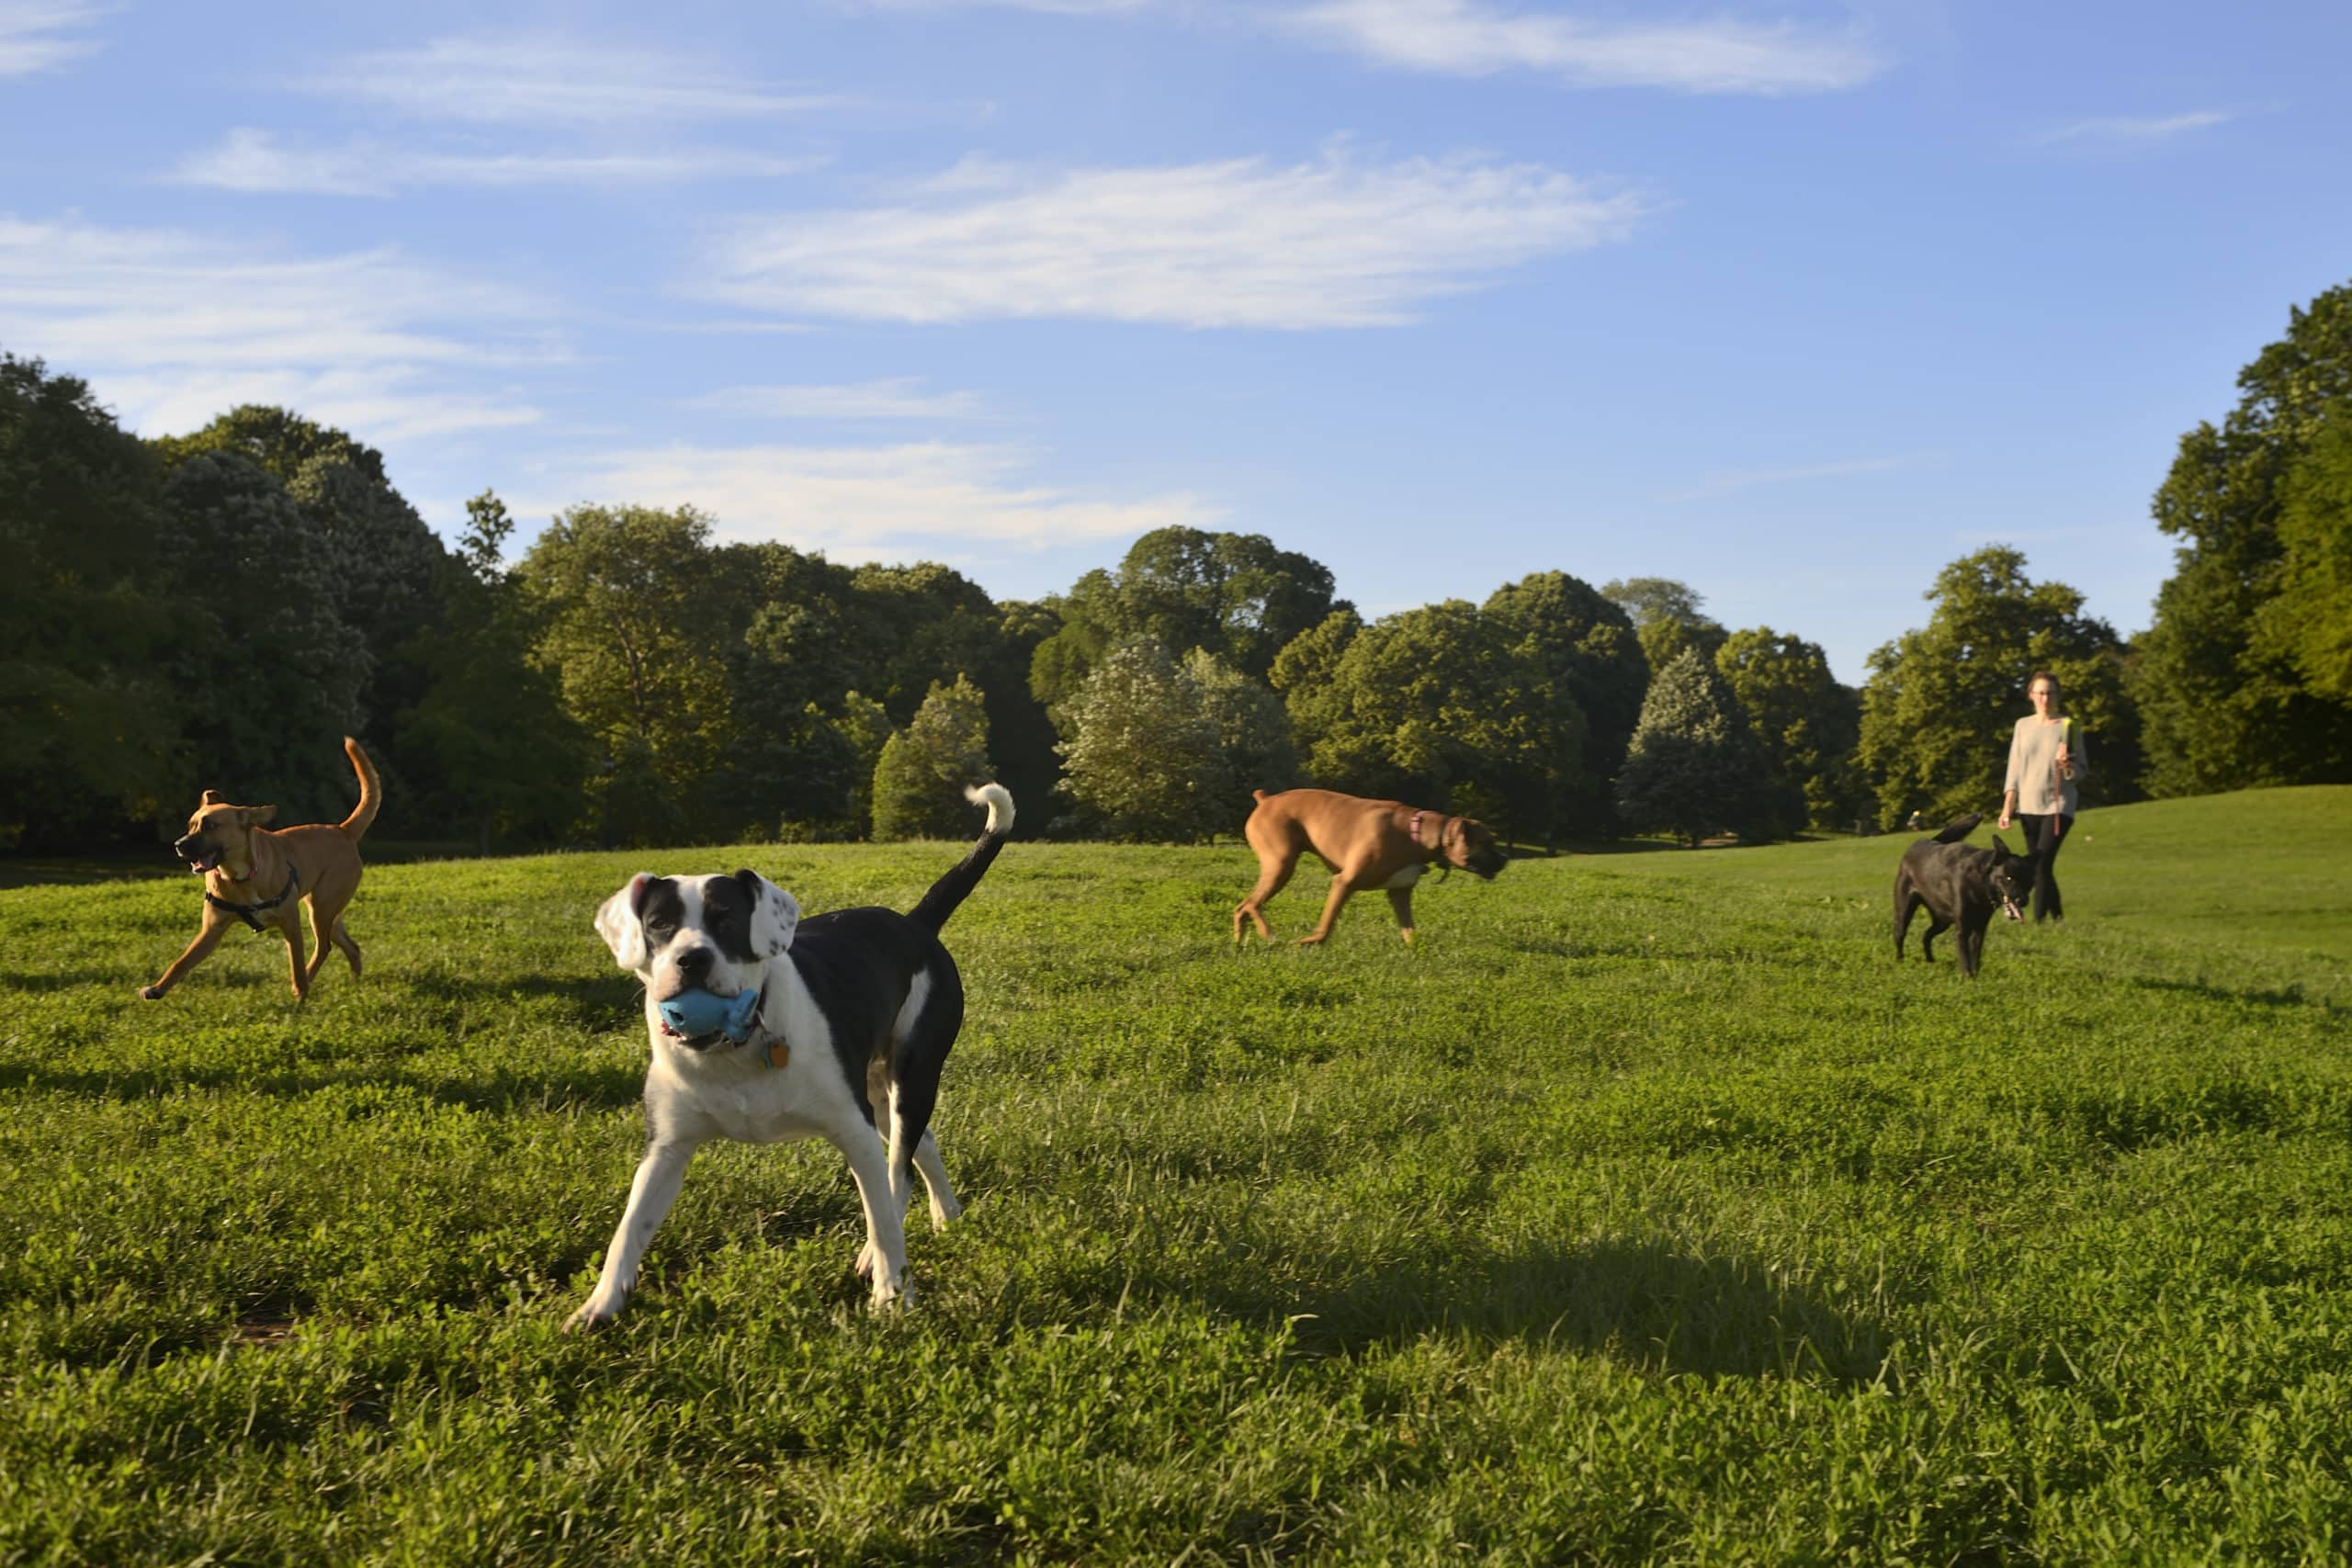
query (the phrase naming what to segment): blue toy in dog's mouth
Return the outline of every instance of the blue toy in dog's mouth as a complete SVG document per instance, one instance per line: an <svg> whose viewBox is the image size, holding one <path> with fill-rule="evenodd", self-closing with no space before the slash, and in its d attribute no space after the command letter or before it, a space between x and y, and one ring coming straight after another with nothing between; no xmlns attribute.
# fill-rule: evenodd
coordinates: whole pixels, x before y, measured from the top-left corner
<svg viewBox="0 0 2352 1568"><path fill-rule="evenodd" d="M760 992L750 988L731 998L721 998L703 989L689 989L656 1004L668 1032L691 1040L721 1032L737 1043L748 1039L759 1006Z"/></svg>

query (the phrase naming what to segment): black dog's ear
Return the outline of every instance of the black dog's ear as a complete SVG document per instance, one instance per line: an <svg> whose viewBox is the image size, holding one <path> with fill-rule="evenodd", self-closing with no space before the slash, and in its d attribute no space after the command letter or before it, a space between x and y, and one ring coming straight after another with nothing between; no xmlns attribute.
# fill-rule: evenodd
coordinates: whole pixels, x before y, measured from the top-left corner
<svg viewBox="0 0 2352 1568"><path fill-rule="evenodd" d="M1995 861L1998 863L2012 858L2012 852L2002 840L1996 836L1993 839L1993 850Z"/></svg>

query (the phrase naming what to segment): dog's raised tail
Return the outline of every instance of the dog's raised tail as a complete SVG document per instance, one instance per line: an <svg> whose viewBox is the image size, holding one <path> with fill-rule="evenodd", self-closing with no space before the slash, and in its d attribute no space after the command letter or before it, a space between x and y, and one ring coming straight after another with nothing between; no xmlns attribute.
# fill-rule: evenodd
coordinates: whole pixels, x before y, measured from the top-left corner
<svg viewBox="0 0 2352 1568"><path fill-rule="evenodd" d="M1933 841L1947 844L1962 842L1982 820L1982 814L1969 814L1951 820L1933 836Z"/></svg>
<svg viewBox="0 0 2352 1568"><path fill-rule="evenodd" d="M374 765L355 739L345 737L345 750L355 770L360 784L360 797L354 810L338 827L355 842L361 838L376 818L381 803L380 782Z"/></svg>
<svg viewBox="0 0 2352 1568"><path fill-rule="evenodd" d="M997 783L966 788L966 798L989 809L982 833L964 860L942 876L910 913L909 918L935 935L985 874L1009 835L1016 812L1011 793Z"/></svg>

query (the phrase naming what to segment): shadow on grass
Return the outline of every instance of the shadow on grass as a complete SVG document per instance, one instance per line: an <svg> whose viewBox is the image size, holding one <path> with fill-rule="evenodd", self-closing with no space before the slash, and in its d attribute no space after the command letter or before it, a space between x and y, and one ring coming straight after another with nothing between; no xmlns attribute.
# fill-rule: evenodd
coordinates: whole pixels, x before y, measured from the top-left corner
<svg viewBox="0 0 2352 1568"><path fill-rule="evenodd" d="M483 1111L611 1110L633 1106L642 1099L643 1065L616 1060L614 1064L551 1071L534 1062L461 1079L383 1066L380 1063L359 1062L347 1070L256 1071L249 1067L142 1067L114 1070L80 1070L33 1066L0 1066L0 1092L45 1092L97 1100L133 1101L186 1093L237 1093L295 1100L323 1091L373 1089L405 1090L428 1102Z"/></svg>
<svg viewBox="0 0 2352 1568"><path fill-rule="evenodd" d="M435 1001L476 1006L504 1003L544 1010L533 1013L534 1021L573 1024L589 1029L601 1029L638 1018L640 983L619 972L588 977L537 974L480 978L434 969L401 976L412 992Z"/></svg>
<svg viewBox="0 0 2352 1568"><path fill-rule="evenodd" d="M1764 1265L1740 1257L1696 1256L1654 1242L1603 1240L1560 1251L1396 1264L1369 1269L1325 1295L1295 1300L1278 1309L1295 1321L1295 1340L1309 1355L1351 1356L1375 1347L1406 1343L1433 1332L1582 1348L1646 1370L1705 1375L1811 1377L1860 1384L1880 1376L1891 1347L1882 1325L1835 1308L1803 1289L1774 1280ZM1268 1306L1262 1298L1222 1300L1212 1291L1212 1306L1252 1316Z"/></svg>
<svg viewBox="0 0 2352 1568"><path fill-rule="evenodd" d="M2286 1009L2315 1008L2332 1015L2344 1010L2332 998L2310 997L2300 983L2278 987L2242 988L2218 985L2201 979L2189 981L2141 977L2129 982L2137 988L2193 997L2231 1005Z"/></svg>
<svg viewBox="0 0 2352 1568"><path fill-rule="evenodd" d="M151 983L153 978L132 979L130 971L119 968L83 968L49 971L26 971L0 969L0 992L49 993L89 986L130 989Z"/></svg>

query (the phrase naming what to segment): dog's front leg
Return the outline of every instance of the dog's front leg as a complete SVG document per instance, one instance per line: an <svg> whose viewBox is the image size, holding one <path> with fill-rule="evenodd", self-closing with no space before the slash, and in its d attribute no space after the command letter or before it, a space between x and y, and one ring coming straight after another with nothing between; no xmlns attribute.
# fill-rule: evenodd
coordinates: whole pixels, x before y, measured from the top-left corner
<svg viewBox="0 0 2352 1568"><path fill-rule="evenodd" d="M634 1287L643 1255L680 1191L684 1172L696 1145L685 1140L657 1140L649 1146L636 1171L625 1213L612 1237L598 1282L590 1298L566 1321L566 1330L596 1327L618 1314Z"/></svg>
<svg viewBox="0 0 2352 1568"><path fill-rule="evenodd" d="M141 988L139 994L145 1000L160 999L175 985L212 953L227 931L230 921L228 917L220 915L208 903L199 931L181 955L172 963L154 984Z"/></svg>
<svg viewBox="0 0 2352 1568"><path fill-rule="evenodd" d="M1358 886L1346 873L1334 874L1327 903L1320 920L1313 932L1298 940L1301 945L1320 944L1330 935L1336 925L1342 906Z"/></svg>
<svg viewBox="0 0 2352 1568"><path fill-rule="evenodd" d="M861 1274L870 1274L873 1304L878 1311L912 1293L907 1276L902 1212L889 1181L888 1159L880 1139L861 1116L849 1125L826 1134L848 1163L860 1195L868 1234L855 1265Z"/></svg>
<svg viewBox="0 0 2352 1568"><path fill-rule="evenodd" d="M1401 937L1406 943L1410 944L1414 938L1414 925L1411 904L1411 889L1408 887L1394 887L1387 890L1387 897L1399 926Z"/></svg>

